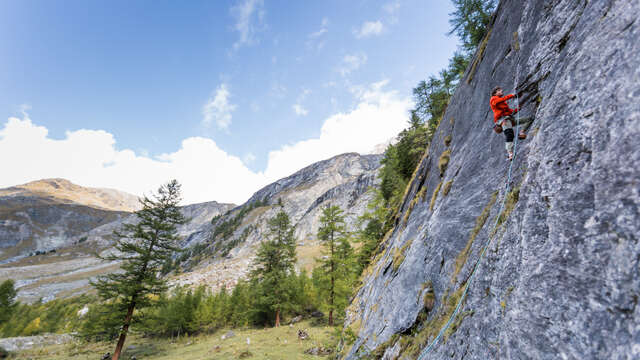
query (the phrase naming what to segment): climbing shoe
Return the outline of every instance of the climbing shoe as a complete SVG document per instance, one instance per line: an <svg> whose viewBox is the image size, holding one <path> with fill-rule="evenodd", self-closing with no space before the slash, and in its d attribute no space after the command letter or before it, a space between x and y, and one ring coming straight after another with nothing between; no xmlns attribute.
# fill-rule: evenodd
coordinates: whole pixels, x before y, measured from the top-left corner
<svg viewBox="0 0 640 360"><path fill-rule="evenodd" d="M508 152L508 160L510 161L512 160L514 155L513 152Z"/></svg>
<svg viewBox="0 0 640 360"><path fill-rule="evenodd" d="M521 140L522 140L526 139L527 135L523 132L520 132L518 135L518 139Z"/></svg>

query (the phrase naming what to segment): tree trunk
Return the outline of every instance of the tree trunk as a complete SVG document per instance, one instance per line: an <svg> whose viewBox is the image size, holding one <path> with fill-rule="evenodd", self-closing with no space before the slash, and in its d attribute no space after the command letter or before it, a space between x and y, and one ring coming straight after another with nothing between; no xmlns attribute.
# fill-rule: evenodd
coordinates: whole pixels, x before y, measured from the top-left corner
<svg viewBox="0 0 640 360"><path fill-rule="evenodd" d="M333 317L334 295L335 278L334 257L334 243L333 232L331 235L331 257L330 261L331 267L331 280L330 291L329 322L329 326L333 326Z"/></svg>
<svg viewBox="0 0 640 360"><path fill-rule="evenodd" d="M280 325L280 309L277 309L276 312L275 327L279 327Z"/></svg>
<svg viewBox="0 0 640 360"><path fill-rule="evenodd" d="M135 306L135 302L131 302L127 311L127 316L126 314L125 320L116 348L112 357L112 360L118 360L124 344L127 334L129 326L131 322L132 316Z"/></svg>

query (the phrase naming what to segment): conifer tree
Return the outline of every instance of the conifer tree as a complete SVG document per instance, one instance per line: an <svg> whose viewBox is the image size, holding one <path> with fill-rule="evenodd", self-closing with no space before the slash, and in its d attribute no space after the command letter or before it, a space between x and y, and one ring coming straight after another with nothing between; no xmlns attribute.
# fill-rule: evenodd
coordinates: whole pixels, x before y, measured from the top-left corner
<svg viewBox="0 0 640 360"><path fill-rule="evenodd" d="M177 251L177 225L183 224L187 221L180 212L178 205L180 199L180 185L175 179L159 188L157 193L150 198L146 196L140 200L143 208L136 212L137 222L133 224L123 224L120 230L114 232L116 239L115 251L100 258L111 261L122 261L121 266L122 272L114 273L99 277L96 281L91 283L96 289L100 297L112 306L116 313L122 320L119 338L112 359L118 360L130 326L134 320L134 310L155 305L153 298L162 294L167 289L166 281L158 276L163 264Z"/></svg>
<svg viewBox="0 0 640 360"><path fill-rule="evenodd" d="M280 211L277 215L268 222L268 232L269 240L262 242L257 252L254 262L255 267L251 274L252 281L259 286L259 297L256 301L270 312L275 314L275 326L279 327L280 323L281 312L290 307L293 296L291 288L287 286L287 278L293 274L296 260L294 229L288 216L284 211Z"/></svg>
<svg viewBox="0 0 640 360"><path fill-rule="evenodd" d="M11 315L17 304L15 300L17 293L14 286L14 280L8 279L0 284L0 324L2 324L9 319Z"/></svg>
<svg viewBox="0 0 640 360"><path fill-rule="evenodd" d="M342 210L337 206L326 206L323 211L320 221L320 226L318 232L318 237L321 241L324 247L323 251L324 257L319 260L321 268L324 272L322 281L320 282L321 292L328 299L329 319L329 326L333 326L334 322L334 311L340 310L346 305L346 301L350 291L350 287L354 272L354 259L353 250L349 242L349 234L346 228Z"/></svg>
<svg viewBox="0 0 640 360"><path fill-rule="evenodd" d="M488 26L496 4L496 0L452 0L455 10L451 15L450 23L452 27L450 34L457 34L463 44L463 48L469 53L473 52L486 34L488 30Z"/></svg>

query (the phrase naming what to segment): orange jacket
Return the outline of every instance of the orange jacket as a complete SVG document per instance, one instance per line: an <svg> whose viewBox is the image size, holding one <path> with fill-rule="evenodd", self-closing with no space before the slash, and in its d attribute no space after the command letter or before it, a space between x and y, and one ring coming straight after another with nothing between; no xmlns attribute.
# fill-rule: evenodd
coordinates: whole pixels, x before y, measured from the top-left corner
<svg viewBox="0 0 640 360"><path fill-rule="evenodd" d="M494 114L494 123L497 123L501 117L511 115L516 113L518 109L512 109L508 106L507 101L515 96L512 93L503 97L492 96L490 100L490 105L492 110Z"/></svg>

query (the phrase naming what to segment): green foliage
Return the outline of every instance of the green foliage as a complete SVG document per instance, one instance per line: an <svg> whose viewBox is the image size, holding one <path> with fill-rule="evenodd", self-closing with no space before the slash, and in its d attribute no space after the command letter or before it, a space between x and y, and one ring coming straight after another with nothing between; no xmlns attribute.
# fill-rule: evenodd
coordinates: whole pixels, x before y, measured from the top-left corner
<svg viewBox="0 0 640 360"><path fill-rule="evenodd" d="M117 305L112 302L95 302L89 306L89 310L80 325L78 331L78 337L86 341L111 341L117 338L122 327L122 322L125 317L119 313Z"/></svg>
<svg viewBox="0 0 640 360"><path fill-rule="evenodd" d="M392 225L393 219L403 198L405 190L413 175L416 168L426 149L429 140L429 136L426 127L414 111L411 118L410 126L398 135L398 141L395 145L391 145L387 148L381 161L382 166L379 175L381 179L381 184L372 207L374 210L376 220L383 224L383 229L388 230Z"/></svg>
<svg viewBox="0 0 640 360"><path fill-rule="evenodd" d="M444 151L441 155L438 162L438 167L440 172L440 176L442 177L448 167L449 161L450 161L451 151L449 148L448 150Z"/></svg>
<svg viewBox="0 0 640 360"><path fill-rule="evenodd" d="M438 184L432 195L429 207L430 212L431 211L433 211L438 195L442 185L442 181L438 183Z"/></svg>
<svg viewBox="0 0 640 360"><path fill-rule="evenodd" d="M343 212L338 206L327 206L323 210L318 231L318 239L323 243L323 257L318 260L320 266L315 269L313 273L314 280L319 292L319 296L327 299L326 308L329 312L329 325L333 326L333 316L334 312L342 314L347 305L348 300L357 272L357 267L353 249L350 243L350 235L346 228Z"/></svg>
<svg viewBox="0 0 640 360"><path fill-rule="evenodd" d="M220 236L222 240L226 240L233 235L235 231L242 223L246 215L254 209L268 205L267 200L259 200L251 203L242 207L235 216L222 222L223 223L217 224L217 222L223 217L219 215L212 219L212 224L216 225L212 236L212 240L216 240Z"/></svg>
<svg viewBox="0 0 640 360"><path fill-rule="evenodd" d="M121 316L122 321L122 328L119 342L113 356L117 358L124 342L129 327L134 320L134 310L157 305L157 297L166 291L166 280L158 276L163 266L172 255L181 250L176 246L179 239L177 232L177 226L186 222L178 206L180 199L180 186L175 179L160 187L152 199L145 196L141 201L142 209L135 213L138 221L132 224L123 224L120 230L113 232L116 238L115 251L100 258L110 261L121 261L121 271L101 276L95 281L89 282L97 290L99 297L111 306L115 317Z"/></svg>
<svg viewBox="0 0 640 360"><path fill-rule="evenodd" d="M225 322L221 324L217 324L215 315L220 315L214 311L216 310L224 312L226 310L224 305L228 304L228 297L224 289L216 296L211 296L206 299L210 302L209 306L201 306L205 300L205 287L200 287L194 291L184 287L176 287L171 291L170 295L164 294L160 297L157 306L144 312L138 329L147 335L163 336L179 336L182 334L192 334L207 326L222 326ZM222 308L219 304L223 304Z"/></svg>
<svg viewBox="0 0 640 360"><path fill-rule="evenodd" d="M453 180L452 180L445 182L442 192L443 192L443 196L447 196L451 189L453 182Z"/></svg>
<svg viewBox="0 0 640 360"><path fill-rule="evenodd" d="M361 245L359 249L355 255L356 259L357 273L361 273L369 264L378 245L380 239L382 239L384 235L384 231L383 224L380 219L376 217L371 213L367 213L359 218L360 224L366 223L362 229L356 232L356 236L355 241L360 243Z"/></svg>
<svg viewBox="0 0 640 360"><path fill-rule="evenodd" d="M13 311L17 305L15 300L17 293L14 286L14 280L8 279L0 284L0 324L3 324L10 316Z"/></svg>
<svg viewBox="0 0 640 360"><path fill-rule="evenodd" d="M58 333L71 332L77 330L82 321L77 315L77 312L86 304L90 303L93 299L86 296L82 296L68 299L58 299L44 303L40 302L29 304L14 303L10 312L7 313L4 321L0 323L0 337L10 337L36 335L43 333Z"/></svg>
<svg viewBox="0 0 640 360"><path fill-rule="evenodd" d="M279 325L280 312L291 308L293 295L292 290L287 283L286 279L294 273L294 265L296 261L296 240L294 236L294 229L288 216L284 211L280 211L276 216L268 221L268 232L269 240L262 242L256 254L254 262L254 268L251 273L251 282L257 289L256 306L265 314L275 314L275 325Z"/></svg>
<svg viewBox="0 0 640 360"><path fill-rule="evenodd" d="M455 10L451 15L450 21L452 28L449 34L456 34L462 42L462 46L467 54L473 53L487 33L487 29L490 23L493 12L496 6L497 0L452 0Z"/></svg>

